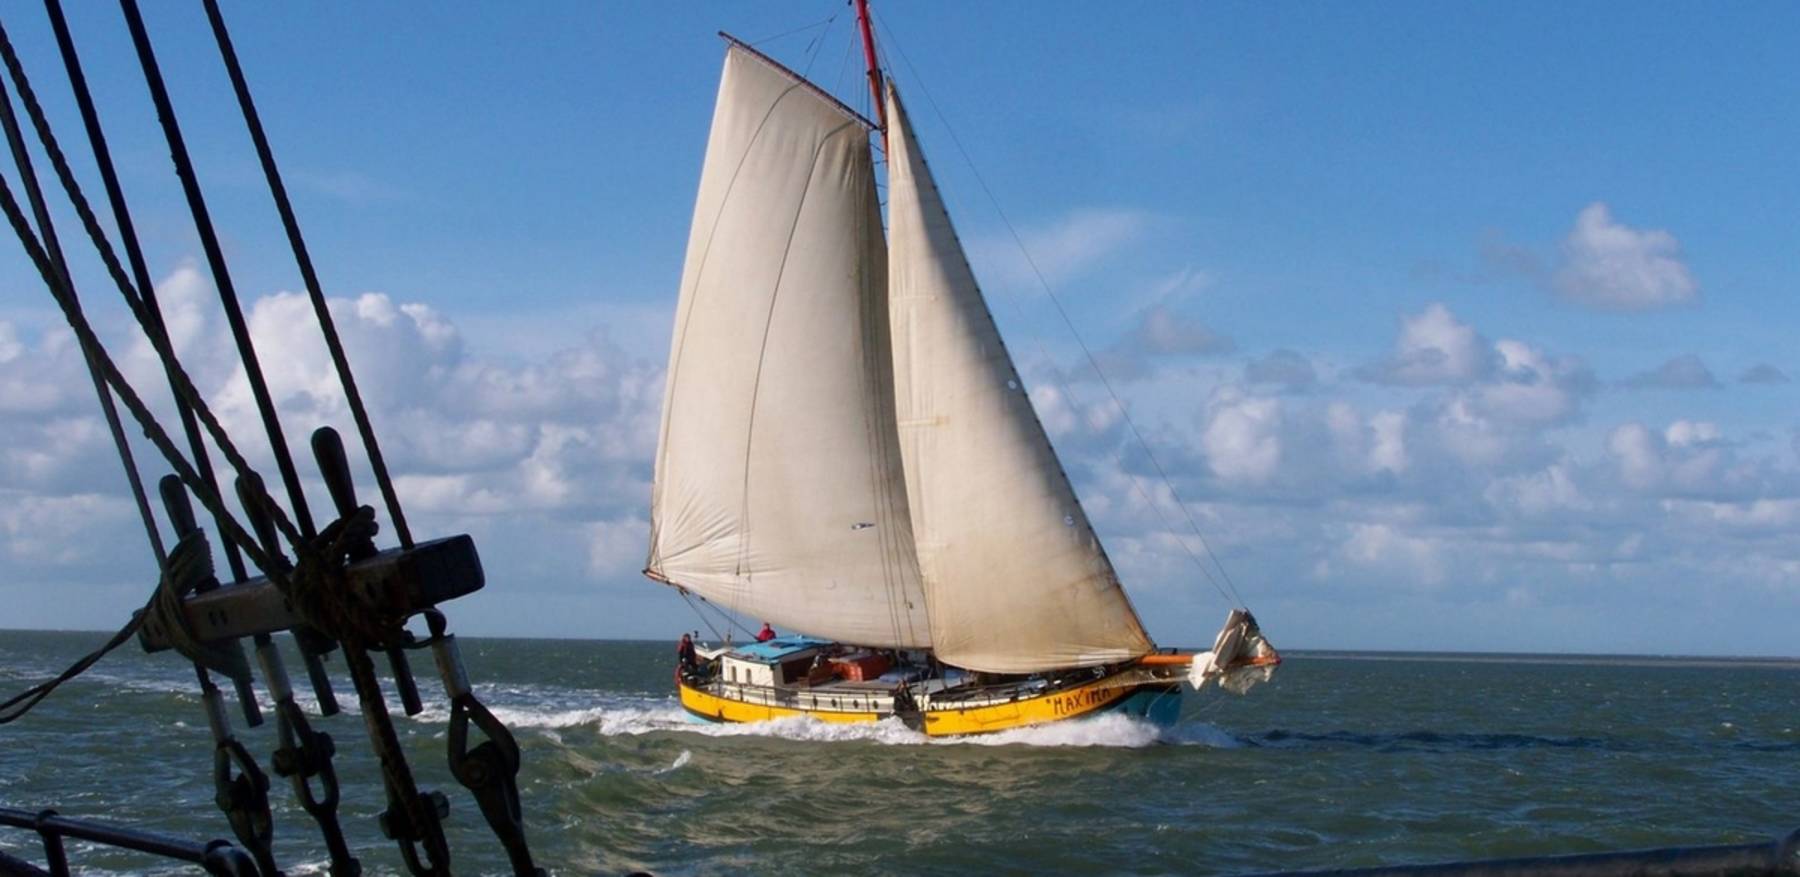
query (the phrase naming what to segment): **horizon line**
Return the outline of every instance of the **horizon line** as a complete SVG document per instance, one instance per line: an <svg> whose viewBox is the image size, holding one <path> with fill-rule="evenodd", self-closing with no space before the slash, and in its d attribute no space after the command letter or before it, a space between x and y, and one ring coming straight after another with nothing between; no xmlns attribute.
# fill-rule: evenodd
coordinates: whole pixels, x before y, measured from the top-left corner
<svg viewBox="0 0 1800 877"><path fill-rule="evenodd" d="M1314 658L1381 659L1401 660L1430 658L1472 660L1523 659L1542 662L1546 659L1625 660L1664 662L1691 661L1742 663L1753 662L1800 665L1800 655L1591 652L1469 650L1439 649L1399 649L1325 646L1285 648L1279 650L1283 655ZM583 637L519 635L457 634L462 639L580 642L658 643L673 640L667 637ZM0 628L0 635L18 633L113 635L116 631L96 629L36 628Z"/></svg>

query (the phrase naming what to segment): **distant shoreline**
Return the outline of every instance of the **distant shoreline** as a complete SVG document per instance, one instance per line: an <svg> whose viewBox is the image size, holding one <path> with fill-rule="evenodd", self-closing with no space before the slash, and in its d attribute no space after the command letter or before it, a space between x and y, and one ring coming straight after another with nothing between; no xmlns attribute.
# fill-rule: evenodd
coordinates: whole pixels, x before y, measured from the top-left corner
<svg viewBox="0 0 1800 877"><path fill-rule="evenodd" d="M1800 670L1800 656L1635 654L1597 653L1556 653L1407 650L1309 649L1285 648L1280 650L1285 658L1369 661L1403 661L1445 663L1502 663L1538 665L1700 667L1759 667ZM662 643L668 638L599 638L458 635L466 641L508 641L631 643ZM113 631L20 628L0 628L0 636L11 634L59 634L109 636Z"/></svg>

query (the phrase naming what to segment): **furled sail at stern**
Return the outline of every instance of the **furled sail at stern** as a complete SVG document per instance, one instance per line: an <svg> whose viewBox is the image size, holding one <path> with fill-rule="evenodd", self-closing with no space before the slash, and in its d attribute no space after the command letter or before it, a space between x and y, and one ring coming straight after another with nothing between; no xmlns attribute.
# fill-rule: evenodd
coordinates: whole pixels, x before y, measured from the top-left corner
<svg viewBox="0 0 1800 877"><path fill-rule="evenodd" d="M871 646L926 647L932 643L913 548L894 418L884 246L865 121L767 58L735 42L727 51L681 282L656 465L648 574L754 618L822 637Z"/></svg>
<svg viewBox="0 0 1800 877"><path fill-rule="evenodd" d="M989 672L1021 673L1118 662L1144 655L1153 647L1087 520L1035 414L979 290L895 91L888 91L890 262L889 284L897 410L915 540L937 657L949 664Z"/></svg>

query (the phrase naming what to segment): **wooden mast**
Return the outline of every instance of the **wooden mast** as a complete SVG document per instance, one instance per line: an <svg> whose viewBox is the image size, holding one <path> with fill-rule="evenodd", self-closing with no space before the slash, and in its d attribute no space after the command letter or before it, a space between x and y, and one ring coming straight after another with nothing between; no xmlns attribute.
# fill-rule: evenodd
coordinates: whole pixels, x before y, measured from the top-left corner
<svg viewBox="0 0 1800 877"><path fill-rule="evenodd" d="M867 0L855 0L859 27L864 45L868 79L877 122L882 136L882 147L885 155L887 147L887 134L888 126L885 109L885 102L882 92L882 78L877 58Z"/></svg>

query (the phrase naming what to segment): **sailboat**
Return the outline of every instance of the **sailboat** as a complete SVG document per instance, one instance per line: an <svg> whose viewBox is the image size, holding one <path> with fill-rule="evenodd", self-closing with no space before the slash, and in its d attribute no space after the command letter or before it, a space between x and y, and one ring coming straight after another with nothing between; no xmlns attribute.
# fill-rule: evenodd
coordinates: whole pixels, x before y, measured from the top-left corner
<svg viewBox="0 0 1800 877"><path fill-rule="evenodd" d="M1171 723L1179 711L1182 681L1240 691L1269 677L1280 660L1246 609L1234 608L1208 653L1161 650L1152 642L1075 495L982 297L898 92L877 65L865 0L856 3L879 122L871 121L786 67L730 35L680 283L655 467L646 576L735 613L800 632L763 641L683 650L676 681L682 706L699 719L736 723L805 715L825 722L873 722L895 717L932 737L982 733L1115 711ZM888 198L886 236L876 183L873 133L885 143Z"/></svg>

